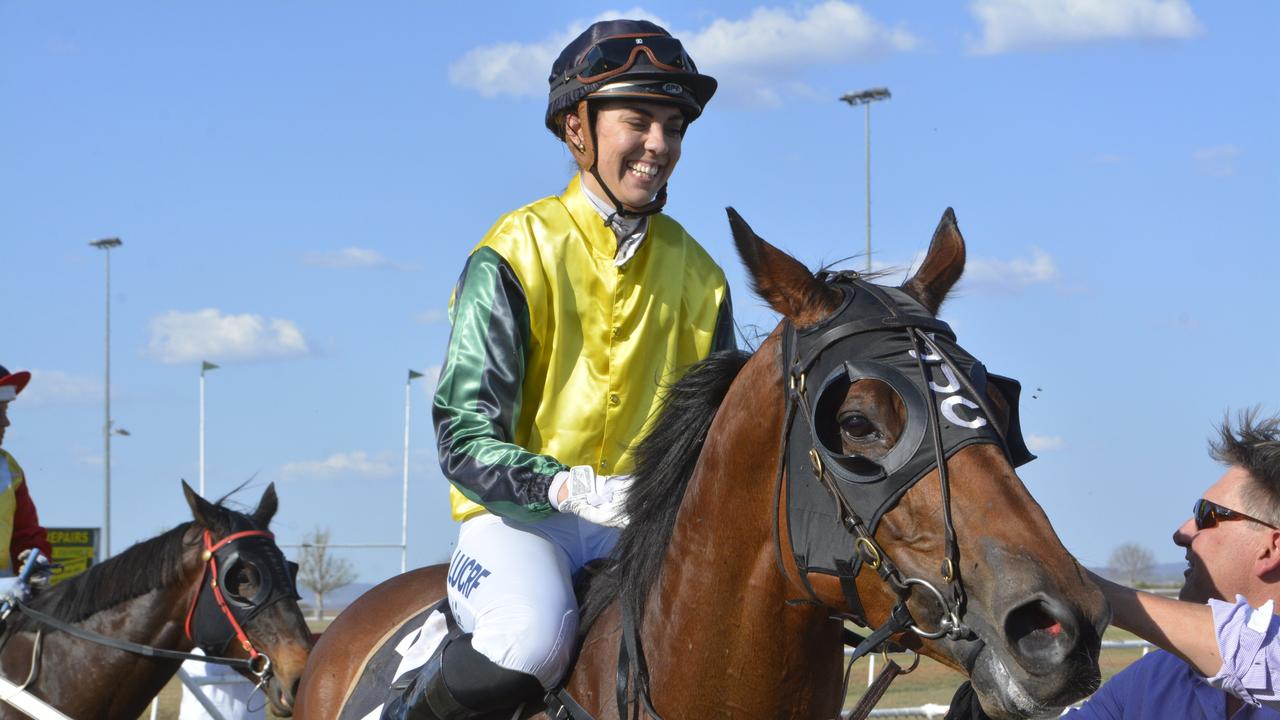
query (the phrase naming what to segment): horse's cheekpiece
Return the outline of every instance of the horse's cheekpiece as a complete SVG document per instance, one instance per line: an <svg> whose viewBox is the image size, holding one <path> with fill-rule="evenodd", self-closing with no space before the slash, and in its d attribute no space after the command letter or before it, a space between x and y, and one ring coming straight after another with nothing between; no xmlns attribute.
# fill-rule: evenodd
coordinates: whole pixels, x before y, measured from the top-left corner
<svg viewBox="0 0 1280 720"><path fill-rule="evenodd" d="M239 639L251 659L266 658L255 650L243 631L243 625L277 602L287 599L301 599L296 590L296 564L287 562L274 546L272 533L251 528L237 530L215 543L207 529L203 532L206 567L200 590L193 599L186 623L187 635L209 656L223 655L232 639ZM244 595L231 575L240 571L245 564L256 570L257 588L251 596ZM269 659L263 664L269 667Z"/></svg>
<svg viewBox="0 0 1280 720"><path fill-rule="evenodd" d="M1016 380L987 374L984 366L956 343L953 331L902 290L872 285L848 273L830 274L826 279L844 294L838 309L824 321L798 330L788 321L784 330L784 369L790 383L790 420L785 431L790 541L801 573L819 572L851 579L865 562L879 571L883 555L871 537L881 519L913 485L933 469L942 466L945 480L945 460L966 446L985 442L1001 447L1014 468L1033 459L1022 438L1017 413L1020 386ZM852 383L866 379L881 380L895 391L906 409L907 422L893 448L879 461L843 453L835 416ZM1010 411L1004 435L995 425L986 393L990 385L1002 396ZM851 561L847 535L830 533L832 521L844 525L856 537ZM903 595L908 585L923 585L941 598L936 588L921 579L899 579L895 583ZM857 598L849 597L857 615Z"/></svg>

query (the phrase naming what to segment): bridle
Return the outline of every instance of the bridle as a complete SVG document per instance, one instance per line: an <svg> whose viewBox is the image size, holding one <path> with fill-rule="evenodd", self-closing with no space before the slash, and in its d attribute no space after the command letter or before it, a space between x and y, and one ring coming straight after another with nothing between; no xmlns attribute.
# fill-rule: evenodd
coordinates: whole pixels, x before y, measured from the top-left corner
<svg viewBox="0 0 1280 720"><path fill-rule="evenodd" d="M298 599L291 566L280 554L281 563L268 563L265 573L259 562L260 590L251 598L243 598L234 593L229 596L223 592L226 575L240 555L243 542L274 542L274 535L268 531L253 529L234 532L214 543L210 530L203 529L202 574L187 610L184 628L187 637L204 650L204 655L160 648L109 637L74 625L34 609L24 603L17 603L17 609L38 622L84 640L143 656L185 661L190 660L223 665L247 671L255 677L257 689L262 689L274 674L270 657L256 648L243 629L243 624L277 601L288 598ZM249 655L249 659L221 656L233 636ZM23 687L34 681L37 664L33 655L32 671ZM199 602L207 594L211 596L213 609L209 611L210 603ZM38 654L40 645L37 639L32 651Z"/></svg>
<svg viewBox="0 0 1280 720"><path fill-rule="evenodd" d="M873 285L850 273L828 273L818 276L841 294L842 302L833 314L817 324L801 328L784 319L781 341L787 401L776 502L786 502L790 546L801 585L811 601L820 603L807 576L812 571L837 576L854 622L869 625L855 582L863 564L873 569L898 599L888 619L854 648L854 659L874 650L891 636L907 630L925 639L965 639L973 632L963 621L966 599L950 499L950 480L946 459L964 446L980 442L999 445L1014 466L1030 459L1011 408L1008 430L998 429L985 391L988 381L1016 408L1017 382L987 374L981 364L956 344L951 329L903 291ZM895 447L879 461L843 454L825 443L818 411L853 382L868 378L881 380L897 391L908 411L908 425ZM912 486L936 467L939 476L944 542L940 571L942 590L931 580L907 575L873 537L880 519ZM941 608L934 629L925 629L912 616L906 604L915 588L925 591ZM780 514L774 512L777 560L786 576ZM846 533L843 544L829 537L829 519L834 519ZM816 522L810 512L796 513L798 505L811 512L821 503L824 519ZM836 544L845 548L851 535L853 554L843 556ZM972 414L966 418L956 412L961 404ZM783 498L784 472L788 494Z"/></svg>
<svg viewBox="0 0 1280 720"><path fill-rule="evenodd" d="M204 548L201 554L203 565L201 580L189 604L184 624L185 636L198 645L210 656L223 652L233 636L249 656L248 669L261 679L267 677L271 670L271 660L267 655L258 651L243 629L242 625L274 602L289 597L298 598L291 577L287 587L291 592L276 588L274 580L277 573L259 570L260 584L259 591L251 600L234 596L230 604L224 590L226 584L225 577L239 555L238 543L249 538L262 538L270 542L274 542L274 535L268 531L255 529L233 532L217 542L213 542L211 530L205 528L202 533ZM193 629L193 622L202 599L206 599L205 610L199 613L203 622ZM212 600L217 612L211 612L208 600ZM220 571L219 559L223 561Z"/></svg>

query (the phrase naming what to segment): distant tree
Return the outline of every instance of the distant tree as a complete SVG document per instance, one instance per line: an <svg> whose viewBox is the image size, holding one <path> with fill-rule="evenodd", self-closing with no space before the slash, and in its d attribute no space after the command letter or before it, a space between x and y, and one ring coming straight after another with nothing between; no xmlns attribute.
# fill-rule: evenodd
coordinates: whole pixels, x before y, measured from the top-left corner
<svg viewBox="0 0 1280 720"><path fill-rule="evenodd" d="M1155 564L1154 554L1144 546L1134 543L1126 543L1115 548L1110 557L1109 567L1132 586L1136 585L1139 581L1144 580Z"/></svg>
<svg viewBox="0 0 1280 720"><path fill-rule="evenodd" d="M328 594L351 583L357 577L350 560L333 556L329 551L330 528L317 528L313 533L304 537L299 560L298 583L315 594L315 607L314 618L318 620L322 619L324 607L324 598Z"/></svg>

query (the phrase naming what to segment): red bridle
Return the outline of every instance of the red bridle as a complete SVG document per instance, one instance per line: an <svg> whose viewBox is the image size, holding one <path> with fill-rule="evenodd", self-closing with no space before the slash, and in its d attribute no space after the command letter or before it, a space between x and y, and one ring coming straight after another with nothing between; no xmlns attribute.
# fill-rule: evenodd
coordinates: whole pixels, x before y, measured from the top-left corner
<svg viewBox="0 0 1280 720"><path fill-rule="evenodd" d="M205 562L200 583L196 587L186 615L184 626L187 639L193 640L192 619L206 578L209 579L212 591L220 610L231 625L240 644L249 655L252 664L262 657L266 665L263 671L271 665L268 657L258 652L229 608L217 579L219 575L215 554L217 550L238 539L249 537L265 537L274 541L274 535L268 531L258 530L248 530L231 534L216 543L212 542L211 532L205 528L203 535L205 548L201 556ZM212 578L208 577L212 570Z"/></svg>

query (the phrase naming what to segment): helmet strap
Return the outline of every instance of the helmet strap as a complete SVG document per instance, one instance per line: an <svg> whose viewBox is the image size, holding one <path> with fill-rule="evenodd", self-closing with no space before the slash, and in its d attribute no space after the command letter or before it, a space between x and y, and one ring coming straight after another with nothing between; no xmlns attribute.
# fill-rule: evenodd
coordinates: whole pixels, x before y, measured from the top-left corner
<svg viewBox="0 0 1280 720"><path fill-rule="evenodd" d="M662 186L652 201L642 206L637 207L625 204L618 200L598 171L596 132L591 120L588 101L584 99L577 104L576 113L579 120L579 144L567 143L579 167L593 176L612 204L617 215L624 218L635 218L646 217L660 212L665 205L667 197L667 183Z"/></svg>

